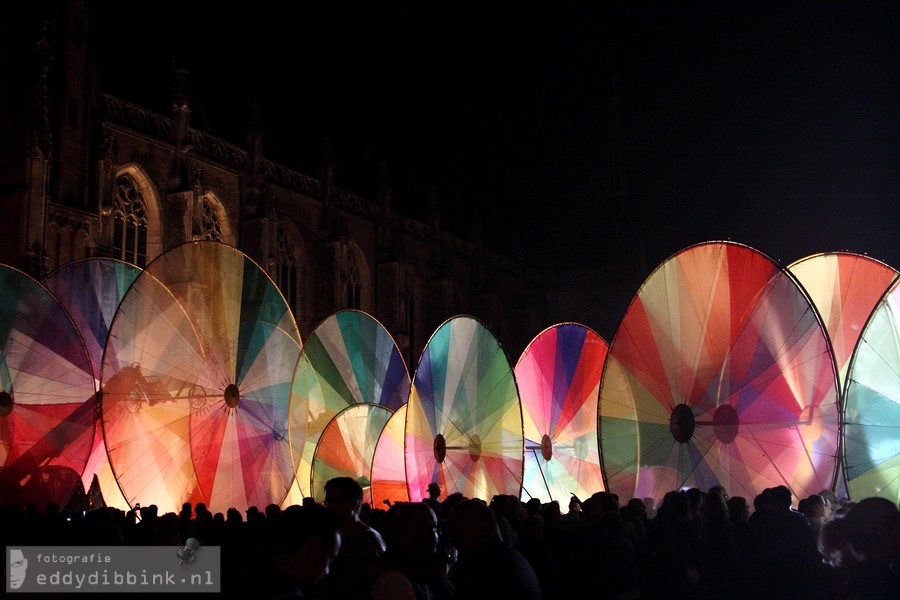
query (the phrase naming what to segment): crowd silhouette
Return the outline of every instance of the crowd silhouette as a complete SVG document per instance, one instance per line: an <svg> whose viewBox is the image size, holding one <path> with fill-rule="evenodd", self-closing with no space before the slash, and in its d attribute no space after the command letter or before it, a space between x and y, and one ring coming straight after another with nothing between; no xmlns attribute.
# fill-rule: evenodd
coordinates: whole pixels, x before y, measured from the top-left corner
<svg viewBox="0 0 900 600"><path fill-rule="evenodd" d="M126 511L105 507L71 514L49 503L42 511L35 504L0 506L0 533L4 547L47 545L107 546L128 545L183 545L192 537L203 546L221 546L223 595L236 598L350 600L610 599L738 599L776 598L830 600L900 599L900 511L895 503L882 497L843 502L827 491L796 501L784 485L766 489L754 498L730 497L724 488L672 490L659 500L634 497L623 503L615 494L602 491L582 500L572 495L564 512L559 503L497 495L487 501L454 493L442 498L439 486L431 485L421 500L374 508L363 502L363 489L350 477L329 480L323 504L310 500L283 509L276 504L212 514L204 504L185 504L179 513L159 514L154 505Z"/></svg>

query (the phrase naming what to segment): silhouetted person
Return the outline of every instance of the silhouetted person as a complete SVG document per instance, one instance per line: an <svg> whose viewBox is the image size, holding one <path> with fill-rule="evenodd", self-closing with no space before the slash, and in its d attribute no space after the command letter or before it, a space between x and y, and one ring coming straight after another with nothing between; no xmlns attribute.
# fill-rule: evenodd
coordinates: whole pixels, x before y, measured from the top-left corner
<svg viewBox="0 0 900 600"><path fill-rule="evenodd" d="M555 564L550 547L544 538L544 525L543 518L538 514L527 514L520 525L519 541L515 548L524 555L536 573L546 600L567 598L567 595L563 593L559 579L560 571ZM540 499L531 499L540 504Z"/></svg>
<svg viewBox="0 0 900 600"><path fill-rule="evenodd" d="M626 528L618 510L610 509L596 516L589 524L591 562L588 566L589 581L595 598L611 600L619 598L637 598L639 593L637 552L631 539L626 536Z"/></svg>
<svg viewBox="0 0 900 600"><path fill-rule="evenodd" d="M701 505L699 534L701 547L701 586L707 598L730 598L735 596L734 575L737 567L735 534L726 502L724 488L716 487L709 490L704 497Z"/></svg>
<svg viewBox="0 0 900 600"><path fill-rule="evenodd" d="M694 521L699 520L700 514L700 508L706 493L695 487L686 490L685 492L688 498Z"/></svg>
<svg viewBox="0 0 900 600"><path fill-rule="evenodd" d="M244 583L243 597L264 600L294 600L317 597L312 594L317 584L328 575L331 563L342 547L336 515L321 505L304 506L291 506L283 511L277 536L272 545L250 553L244 561Z"/></svg>
<svg viewBox="0 0 900 600"><path fill-rule="evenodd" d="M249 506L245 511L246 517L248 523L253 521L259 516L260 512L258 506Z"/></svg>
<svg viewBox="0 0 900 600"><path fill-rule="evenodd" d="M181 542L184 543L187 539L191 537L192 504L189 502L184 502L179 513L179 532L181 536Z"/></svg>
<svg viewBox="0 0 900 600"><path fill-rule="evenodd" d="M518 543L518 530L521 519L519 512L524 513L524 508L519 498L512 495L498 494L493 496L489 505L494 514L501 534L501 538L511 547L515 547Z"/></svg>
<svg viewBox="0 0 900 600"><path fill-rule="evenodd" d="M441 507L440 497L442 490L437 482L432 482L427 487L427 496L421 500L434 510L436 515Z"/></svg>
<svg viewBox="0 0 900 600"><path fill-rule="evenodd" d="M626 527L626 533L633 544L638 557L639 562L643 562L646 555L646 548L647 532L650 521L647 517L644 501L639 498L632 498L626 505L620 508L620 515Z"/></svg>
<svg viewBox="0 0 900 600"><path fill-rule="evenodd" d="M424 502L406 502L396 504L390 511L386 554L377 561L373 570L370 591L372 600L448 600L451 596L451 587L447 579L445 556L438 556L438 522L434 511Z"/></svg>
<svg viewBox="0 0 900 600"><path fill-rule="evenodd" d="M825 498L817 494L813 494L806 498L802 508L798 503L798 510L804 514L809 522L812 535L817 538L820 530L826 519L827 505Z"/></svg>
<svg viewBox="0 0 900 600"><path fill-rule="evenodd" d="M132 530L131 535L128 540L129 544L136 545L152 545L154 540L158 510L157 506L152 504L136 509L140 516L140 520Z"/></svg>
<svg viewBox="0 0 900 600"><path fill-rule="evenodd" d="M641 521L645 529L649 524L651 519L648 514L645 500L634 497L626 505L629 510L631 515Z"/></svg>
<svg viewBox="0 0 900 600"><path fill-rule="evenodd" d="M267 519L276 519L280 516L281 508L278 504L270 503L265 508L264 513Z"/></svg>
<svg viewBox="0 0 900 600"><path fill-rule="evenodd" d="M727 499L728 514L733 532L735 544L735 569L732 575L733 587L736 598L753 598L752 589L753 578L757 576L757 568L758 554L755 528L748 521L750 513L748 503L745 497L733 496Z"/></svg>
<svg viewBox="0 0 900 600"><path fill-rule="evenodd" d="M567 515L573 515L572 520L578 519L579 520L581 519L583 510L583 503L573 492L569 498Z"/></svg>
<svg viewBox="0 0 900 600"><path fill-rule="evenodd" d="M844 571L844 582L841 597L856 600L900 599L900 513L896 504L884 498L873 497L861 500L852 506L845 515L825 522L821 530L818 542L823 557L836 568Z"/></svg>
<svg viewBox="0 0 900 600"><path fill-rule="evenodd" d="M458 551L458 561L451 567L448 577L454 588L454 600L495 600L509 598L521 600L542 600L542 591L537 576L525 557L502 540L493 511L482 500L470 499L461 502L451 510L447 518L448 541Z"/></svg>
<svg viewBox="0 0 900 600"><path fill-rule="evenodd" d="M707 494L711 493L715 493L720 495L726 502L730 498L724 485L718 484L711 487L707 490Z"/></svg>
<svg viewBox="0 0 900 600"><path fill-rule="evenodd" d="M529 516L539 515L541 510L542 504L541 500L538 498L531 498L525 502L526 515Z"/></svg>
<svg viewBox="0 0 900 600"><path fill-rule="evenodd" d="M821 496L825 501L826 505L825 516L825 520L831 519L836 509L840 507L840 502L834 492L828 489L820 490L817 495Z"/></svg>
<svg viewBox="0 0 900 600"><path fill-rule="evenodd" d="M700 553L700 543L697 524L694 520L688 495L683 491L671 491L666 493L648 532L648 549L651 559L649 566L653 575L644 581L646 587L658 593L665 593L666 597L677 599L696 597L699 583Z"/></svg>
<svg viewBox="0 0 900 600"><path fill-rule="evenodd" d="M368 600L368 578L370 570L385 551L385 543L380 533L359 519L362 506L363 491L359 483L348 477L339 477L328 480L325 486L325 505L337 518L340 525L341 542L341 550L331 566L333 575L323 586L322 597L332 600Z"/></svg>
<svg viewBox="0 0 900 600"><path fill-rule="evenodd" d="M768 597L782 597L793 596L807 584L807 579L813 561L818 559L808 521L804 515L792 509L792 495L789 489L782 485L764 490L759 499L758 508L749 518L757 533L759 556L758 569L767 575L756 580L760 586L759 593Z"/></svg>

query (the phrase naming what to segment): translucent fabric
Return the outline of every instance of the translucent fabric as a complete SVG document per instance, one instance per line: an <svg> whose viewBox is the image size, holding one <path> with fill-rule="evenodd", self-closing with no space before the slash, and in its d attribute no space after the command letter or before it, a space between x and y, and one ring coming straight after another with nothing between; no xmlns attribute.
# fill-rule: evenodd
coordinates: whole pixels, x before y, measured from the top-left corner
<svg viewBox="0 0 900 600"><path fill-rule="evenodd" d="M262 506L283 501L293 476L287 428L290 383L302 345L292 314L276 286L254 262L234 248L215 242L193 242L172 249L159 256L139 275L123 299L111 326L102 364L103 426L111 465L128 503L156 504L162 512L179 510L183 502L205 502L211 511L223 511L230 507Z"/></svg>
<svg viewBox="0 0 900 600"><path fill-rule="evenodd" d="M409 371L392 337L378 321L366 313L355 310L344 310L331 315L318 325L308 339L297 364L291 387L290 420L291 446L297 481L304 494L308 494L313 455L321 434L333 417L349 406L360 402L383 406L393 411L407 402L410 386Z"/></svg>
<svg viewBox="0 0 900 600"><path fill-rule="evenodd" d="M565 507L571 494L584 498L605 488L601 469L597 431L599 385L608 345L596 332L580 324L562 323L546 329L533 339L516 364L515 374L523 410L525 457L522 499L538 498L544 503L555 500Z"/></svg>
<svg viewBox="0 0 900 600"><path fill-rule="evenodd" d="M354 404L344 409L331 420L322 433L314 453L311 480L312 496L319 502L324 501L326 481L336 477L350 477L359 483L363 489L363 502L373 505L371 486L373 460L379 438L385 426L393 413L389 408L373 404Z"/></svg>
<svg viewBox="0 0 900 600"><path fill-rule="evenodd" d="M410 498L407 487L404 463L404 438L407 410L408 405L404 404L393 413L384 428L378 440L372 463L371 487L373 507L381 508L387 503L407 502Z"/></svg>
<svg viewBox="0 0 900 600"><path fill-rule="evenodd" d="M787 485L798 498L832 487L836 469L839 432L837 377L833 355L819 316L793 278L765 255L746 246L725 242L711 242L689 247L665 261L648 277L629 306L610 347L601 384L599 414L600 445L608 487L622 498L652 497L658 500L669 490L724 485L730 494L752 498L768 486Z"/></svg>
<svg viewBox="0 0 900 600"><path fill-rule="evenodd" d="M850 364L845 400L844 447L844 461L848 487L852 499L858 500L870 496L880 496L900 503L900 279L896 279L873 311L861 335Z"/></svg>
<svg viewBox="0 0 900 600"><path fill-rule="evenodd" d="M52 501L63 507L78 486L92 447L96 394L95 378L84 343L74 323L57 299L42 285L26 274L6 265L0 265L0 405L0 495L5 503L32 501L40 506Z"/></svg>
<svg viewBox="0 0 900 600"><path fill-rule="evenodd" d="M497 494L520 496L522 486L524 451L522 412L512 368L505 352L494 336L480 321L468 316L457 316L443 323L427 343L417 367L409 400L405 438L405 453L407 482L412 500L418 500L417 491L426 489L429 483L437 482L447 495L460 491L465 497L489 500Z"/></svg>
<svg viewBox="0 0 900 600"><path fill-rule="evenodd" d="M88 258L67 263L47 276L44 283L70 315L84 342L95 374L99 377L103 353L111 323L122 299L141 269L127 262L109 258ZM108 459L99 413L97 410L92 449L81 478L85 490L90 489L95 475L105 504L123 510L130 509L117 484ZM99 378L96 383L99 392Z"/></svg>
<svg viewBox="0 0 900 600"><path fill-rule="evenodd" d="M813 255L792 263L788 268L805 289L822 318L831 341L839 374L839 390L843 391L850 359L863 328L873 309L882 299L886 290L897 275L897 271L888 265L864 255L846 252L834 252Z"/></svg>

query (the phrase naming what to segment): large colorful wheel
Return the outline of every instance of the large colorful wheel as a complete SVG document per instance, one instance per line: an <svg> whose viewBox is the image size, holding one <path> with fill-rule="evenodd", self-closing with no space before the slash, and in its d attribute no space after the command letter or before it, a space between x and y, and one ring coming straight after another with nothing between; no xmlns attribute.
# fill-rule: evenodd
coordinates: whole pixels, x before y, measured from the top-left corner
<svg viewBox="0 0 900 600"><path fill-rule="evenodd" d="M648 278L631 303L613 339L601 383L598 431L608 487L621 497L661 497L669 490L687 486L707 489L715 485L725 485L730 494L752 498L766 488L785 484L800 498L831 487L836 472L839 435L837 376L830 344L818 314L792 276L764 254L737 243L713 242L689 247L664 262ZM657 478L654 473L676 473L676 477Z"/></svg>
<svg viewBox="0 0 900 600"><path fill-rule="evenodd" d="M405 453L407 482L411 500L419 500L430 482L437 482L447 494L459 492L467 497L488 500L498 494L519 496L521 492L524 458L522 410L512 368L505 352L494 336L480 321L468 316L457 316L443 323L427 343L416 369L408 405L405 439Z"/></svg>
<svg viewBox="0 0 900 600"><path fill-rule="evenodd" d="M372 507L379 507L383 505L409 501L404 462L404 437L406 422L407 406L405 403L393 413L385 426L377 443L372 463L371 485L372 499Z"/></svg>
<svg viewBox="0 0 900 600"><path fill-rule="evenodd" d="M839 374L839 391L844 389L849 362L863 328L876 305L881 301L888 287L897 275L897 271L884 263L864 255L847 252L833 252L813 255L794 262L788 268L805 289L822 318L830 338Z"/></svg>
<svg viewBox="0 0 900 600"><path fill-rule="evenodd" d="M325 499L325 485L329 479L337 477L350 477L358 482L363 489L363 501L374 507L371 490L372 464L379 437L393 412L386 407L372 404L355 404L346 408L335 416L322 433L314 453L311 475L311 494L319 503Z"/></svg>
<svg viewBox="0 0 900 600"><path fill-rule="evenodd" d="M886 290L897 274L896 270L886 264L864 255L847 252L833 252L813 255L792 263L788 268L805 289L822 318L829 336L837 365L842 406L850 360L864 326L875 307L882 299ZM834 490L846 497L849 493L846 486L846 478L841 460Z"/></svg>
<svg viewBox="0 0 900 600"><path fill-rule="evenodd" d="M57 299L43 286L25 273L0 264L0 494L5 502L34 502L40 506L52 501L63 506L75 491L91 450L93 436L96 392L94 374L82 339L73 321Z"/></svg>
<svg viewBox="0 0 900 600"><path fill-rule="evenodd" d="M315 328L304 346L291 386L290 425L291 445L297 480L305 495L309 488L313 455L324 428L342 410L355 404L365 403L383 406L393 411L407 402L410 386L409 371L393 338L378 321L366 313L356 310L342 310L328 317Z"/></svg>
<svg viewBox="0 0 900 600"><path fill-rule="evenodd" d="M72 318L85 343L94 373L99 377L103 353L111 323L122 299L141 269L134 265L123 261L109 258L88 258L67 263L47 276L43 282L57 298ZM86 490L90 490L95 475L105 505L125 510L130 508L120 490L109 463L98 409L96 413L95 428L92 449L82 476L82 482ZM96 386L99 392L99 379Z"/></svg>
<svg viewBox="0 0 900 600"><path fill-rule="evenodd" d="M162 254L141 273L123 299L111 327L103 362L103 426L111 464L127 501L155 504L163 511L178 510L185 501L206 503L211 510L280 503L287 493L293 477L287 429L289 386L302 345L292 314L276 286L251 259L230 246L214 242L195 242L178 246Z"/></svg>
<svg viewBox="0 0 900 600"><path fill-rule="evenodd" d="M863 331L851 360L845 397L844 448L844 461L848 487L851 497L856 500L871 496L880 496L900 503L900 279L896 279L874 310Z"/></svg>
<svg viewBox="0 0 900 600"><path fill-rule="evenodd" d="M515 374L523 411L525 447L525 460L522 499L538 498L545 502L556 500L564 506L570 493L582 498L605 489L600 462L597 428L599 384L609 345L597 334L583 325L572 323L561 323L544 330L529 344L516 364Z"/></svg>

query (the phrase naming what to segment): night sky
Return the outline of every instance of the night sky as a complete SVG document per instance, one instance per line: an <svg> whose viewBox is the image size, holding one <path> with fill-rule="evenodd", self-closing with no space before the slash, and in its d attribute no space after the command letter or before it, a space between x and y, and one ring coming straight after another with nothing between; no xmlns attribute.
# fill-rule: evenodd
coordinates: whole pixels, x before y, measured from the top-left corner
<svg viewBox="0 0 900 600"><path fill-rule="evenodd" d="M461 3L387 9L344 2L315 7L260 1L238 5L161 0L138 12L135 3L104 3L98 35L105 68L105 90L168 115L173 56L191 70L192 126L241 145L250 101L259 102L268 157L312 174L323 135L329 135L338 164L338 185L371 195L379 162L389 162L396 208L424 219L427 191L437 189L447 229L468 236L477 210L483 222L486 245L545 264L589 267L624 261L642 252L649 268L692 243L727 239L756 247L784 265L815 252L848 249L900 266L900 3L587 3L576 6L536 3L504 8ZM610 91L613 80L620 95L621 148L631 196L624 203L611 199Z"/></svg>

